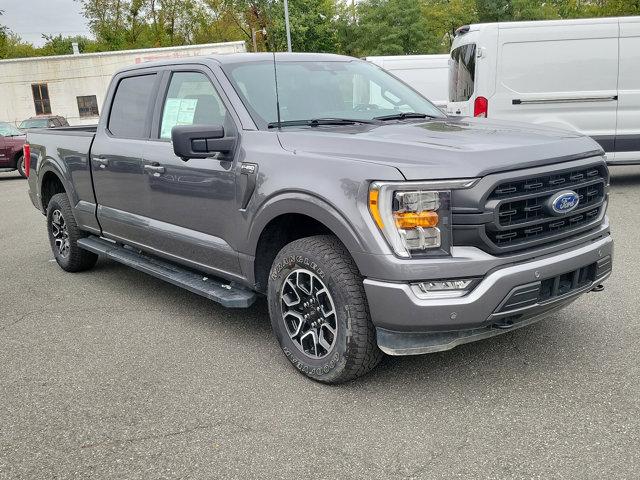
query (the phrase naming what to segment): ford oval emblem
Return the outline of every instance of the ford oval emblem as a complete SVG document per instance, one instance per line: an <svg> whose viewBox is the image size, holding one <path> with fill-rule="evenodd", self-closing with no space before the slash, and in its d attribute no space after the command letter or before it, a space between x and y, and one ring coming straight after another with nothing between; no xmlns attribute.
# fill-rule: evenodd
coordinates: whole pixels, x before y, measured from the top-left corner
<svg viewBox="0 0 640 480"><path fill-rule="evenodd" d="M554 195L549 199L547 204L550 211L555 215L562 215L571 212L578 206L580 199L578 194L571 190L565 190Z"/></svg>

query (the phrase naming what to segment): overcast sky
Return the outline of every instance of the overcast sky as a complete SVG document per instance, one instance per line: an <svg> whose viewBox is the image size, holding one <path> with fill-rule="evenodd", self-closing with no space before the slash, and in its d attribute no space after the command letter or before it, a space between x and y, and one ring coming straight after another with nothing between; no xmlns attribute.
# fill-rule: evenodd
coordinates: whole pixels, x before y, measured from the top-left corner
<svg viewBox="0 0 640 480"><path fill-rule="evenodd" d="M86 20L81 13L81 7L78 2L71 0L0 0L0 9L5 11L0 18L0 22L19 35L25 40L33 43L38 46L43 45L42 33L67 36L81 35L90 36Z"/></svg>

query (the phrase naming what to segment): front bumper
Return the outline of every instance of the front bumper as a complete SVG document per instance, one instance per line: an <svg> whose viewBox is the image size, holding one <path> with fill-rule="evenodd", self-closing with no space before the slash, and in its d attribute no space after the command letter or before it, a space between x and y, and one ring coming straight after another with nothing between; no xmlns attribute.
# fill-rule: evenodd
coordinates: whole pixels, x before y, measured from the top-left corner
<svg viewBox="0 0 640 480"><path fill-rule="evenodd" d="M457 345L496 335L515 328L530 324L569 304L582 294L592 289L610 275L613 244L612 238L608 235L578 247L531 261L508 265L489 272L472 292L462 298L424 299L418 297L407 283L388 282L366 279L364 283L373 322L377 329L378 345L384 352L393 355L419 354L451 349ZM573 278L574 273L576 279L569 289L559 289L550 296L543 295L542 291L557 278L564 280ZM590 272L588 281L576 281L584 271Z"/></svg>

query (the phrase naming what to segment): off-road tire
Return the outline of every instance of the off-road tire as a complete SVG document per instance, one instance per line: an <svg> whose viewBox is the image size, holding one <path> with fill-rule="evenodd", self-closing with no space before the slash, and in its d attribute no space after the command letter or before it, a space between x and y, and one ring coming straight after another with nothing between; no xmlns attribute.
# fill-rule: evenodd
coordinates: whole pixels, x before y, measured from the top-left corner
<svg viewBox="0 0 640 480"><path fill-rule="evenodd" d="M24 156L21 155L16 161L16 169L21 176L21 177L26 178L26 175L24 163Z"/></svg>
<svg viewBox="0 0 640 480"><path fill-rule="evenodd" d="M375 328L370 319L367 301L362 278L352 258L344 246L334 235L318 235L297 240L288 244L277 254L270 272L267 291L270 316L273 330L285 355L300 372L314 380L325 383L340 383L354 379L367 373L377 365L383 356L377 345ZM337 316L331 321L337 324L336 336L331 336L333 343L323 358L313 358L303 352L304 348L292 338L283 318L283 311L288 308L283 302L283 287L287 279L295 278L296 272L302 271L312 272L329 293Z"/></svg>
<svg viewBox="0 0 640 480"><path fill-rule="evenodd" d="M70 272L78 272L90 269L94 266L99 256L81 248L77 245L77 241L82 238L88 235L79 229L72 211L71 206L66 193L60 193L53 196L50 200L47 209L47 228L50 244L56 261L63 270ZM53 219L55 212L60 212L66 227L68 243L68 248L65 254L61 254L55 242Z"/></svg>

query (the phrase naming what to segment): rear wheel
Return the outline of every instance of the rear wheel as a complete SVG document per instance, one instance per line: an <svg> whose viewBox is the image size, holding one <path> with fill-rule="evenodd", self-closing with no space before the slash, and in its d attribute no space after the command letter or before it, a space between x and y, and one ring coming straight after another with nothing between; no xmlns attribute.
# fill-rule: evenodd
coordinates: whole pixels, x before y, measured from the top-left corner
<svg viewBox="0 0 640 480"><path fill-rule="evenodd" d="M350 255L340 241L334 236L323 235L304 238L290 243L281 250L274 261L270 274L268 288L269 311L274 332L285 355L300 372L317 381L328 383L340 383L363 375L376 366L383 354L377 347L374 327L370 319L362 278Z"/></svg>
<svg viewBox="0 0 640 480"><path fill-rule="evenodd" d="M23 178L26 178L26 175L24 161L24 157L20 156L16 162L16 169Z"/></svg>
<svg viewBox="0 0 640 480"><path fill-rule="evenodd" d="M89 269L93 267L98 259L98 255L80 248L77 244L77 240L87 235L79 229L73 215L70 203L65 193L60 193L53 196L49 202L47 210L47 220L48 234L52 250L56 261L61 268L70 272L77 272Z"/></svg>

